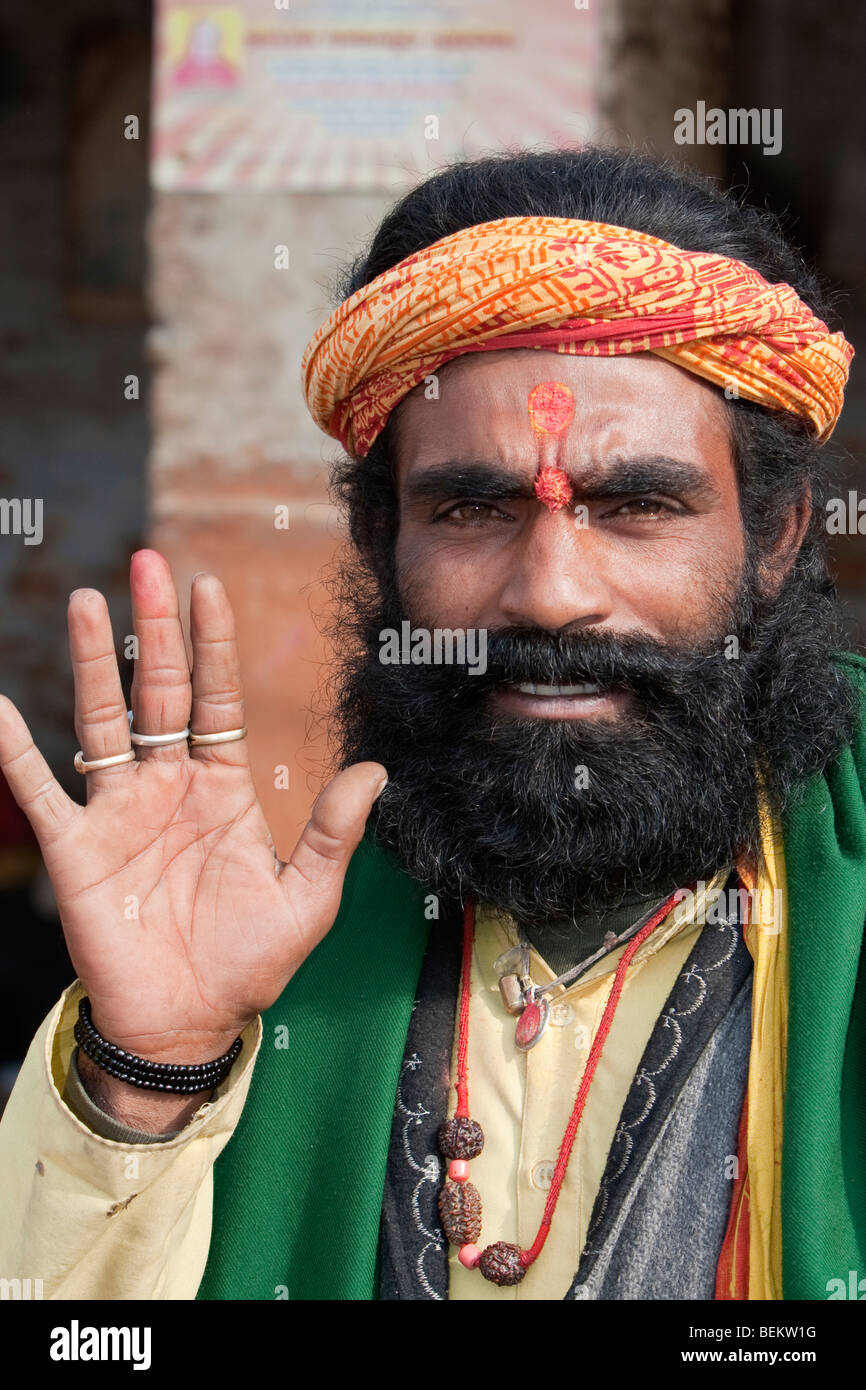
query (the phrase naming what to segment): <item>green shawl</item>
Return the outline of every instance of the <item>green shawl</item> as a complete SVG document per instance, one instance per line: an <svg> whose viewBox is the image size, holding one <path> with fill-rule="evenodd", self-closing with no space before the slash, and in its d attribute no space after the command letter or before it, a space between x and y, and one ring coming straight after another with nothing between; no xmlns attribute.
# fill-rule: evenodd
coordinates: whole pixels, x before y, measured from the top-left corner
<svg viewBox="0 0 866 1390"><path fill-rule="evenodd" d="M213 1230L209 1258L198 1296L202 1299L376 1299L380 1211L396 1090L414 994L431 924L425 914L425 892L368 836L352 858L336 923L263 1019L264 1037L247 1102L236 1132L215 1165ZM856 736L824 774L809 780L797 805L783 818L790 932L790 1009L782 1184L783 1285L785 1299L827 1299L829 1280L866 1277L866 967L860 968L866 899L866 718ZM866 713L866 660L849 654L842 658Z"/></svg>

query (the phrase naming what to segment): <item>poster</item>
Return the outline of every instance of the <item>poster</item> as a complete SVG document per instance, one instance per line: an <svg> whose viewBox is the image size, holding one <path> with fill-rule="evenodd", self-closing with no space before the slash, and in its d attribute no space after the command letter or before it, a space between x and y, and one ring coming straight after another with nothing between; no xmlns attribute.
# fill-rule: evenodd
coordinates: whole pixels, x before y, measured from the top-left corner
<svg viewBox="0 0 866 1390"><path fill-rule="evenodd" d="M388 0L371 8L368 0L285 0L242 0L226 6L159 0L157 7L151 176L159 190L210 191L241 189L315 191L377 191L402 187L456 157L472 157L516 145L543 147L579 144L595 134L594 76L598 67L598 20L588 0L538 0L527 23L526 0Z"/></svg>

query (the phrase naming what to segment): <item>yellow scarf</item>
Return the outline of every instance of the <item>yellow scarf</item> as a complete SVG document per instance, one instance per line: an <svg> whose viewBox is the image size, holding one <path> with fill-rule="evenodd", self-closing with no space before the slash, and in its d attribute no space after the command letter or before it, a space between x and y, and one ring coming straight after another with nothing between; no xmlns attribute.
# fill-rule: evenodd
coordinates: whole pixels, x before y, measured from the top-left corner
<svg viewBox="0 0 866 1390"><path fill-rule="evenodd" d="M719 1264L716 1298L726 1299L773 1300L782 1298L781 1164L788 1016L788 932L787 889L781 827L762 797L761 812L761 860L758 865L738 864L738 873L750 896L749 922L744 937L754 963L751 1046L745 1122L742 1127L737 1176L730 1221Z"/></svg>

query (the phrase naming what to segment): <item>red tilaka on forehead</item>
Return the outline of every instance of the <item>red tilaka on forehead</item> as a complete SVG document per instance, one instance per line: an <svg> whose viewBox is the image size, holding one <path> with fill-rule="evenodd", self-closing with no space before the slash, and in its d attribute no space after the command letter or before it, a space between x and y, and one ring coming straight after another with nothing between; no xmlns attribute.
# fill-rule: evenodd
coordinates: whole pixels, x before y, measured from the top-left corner
<svg viewBox="0 0 866 1390"><path fill-rule="evenodd" d="M535 433L554 436L563 433L573 418L575 406L573 394L568 386L558 381L541 382L533 388L528 397L528 408L530 424ZM563 470L555 467L539 468L535 483L535 495L553 512L570 503L573 493L572 485Z"/></svg>
<svg viewBox="0 0 866 1390"><path fill-rule="evenodd" d="M529 418L531 426L536 433L554 435L562 433L570 423L574 415L575 405L573 394L568 386L558 381L546 381L538 384L529 392L528 403Z"/></svg>

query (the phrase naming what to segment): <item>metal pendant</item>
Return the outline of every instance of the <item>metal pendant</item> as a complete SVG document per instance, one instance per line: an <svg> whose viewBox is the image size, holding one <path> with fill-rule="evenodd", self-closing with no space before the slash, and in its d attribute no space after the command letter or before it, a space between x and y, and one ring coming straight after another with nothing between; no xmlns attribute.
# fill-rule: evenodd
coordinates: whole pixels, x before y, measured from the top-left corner
<svg viewBox="0 0 866 1390"><path fill-rule="evenodd" d="M519 977L514 974L508 974L500 977L499 984L500 993L505 1010L513 1016L519 1016L523 1011L525 1003L523 986Z"/></svg>
<svg viewBox="0 0 866 1390"><path fill-rule="evenodd" d="M549 1019L549 1005L546 999L537 993L537 988L533 985L527 993L527 1004L517 1024L515 1039L517 1048L525 1053L538 1043L546 1030Z"/></svg>

